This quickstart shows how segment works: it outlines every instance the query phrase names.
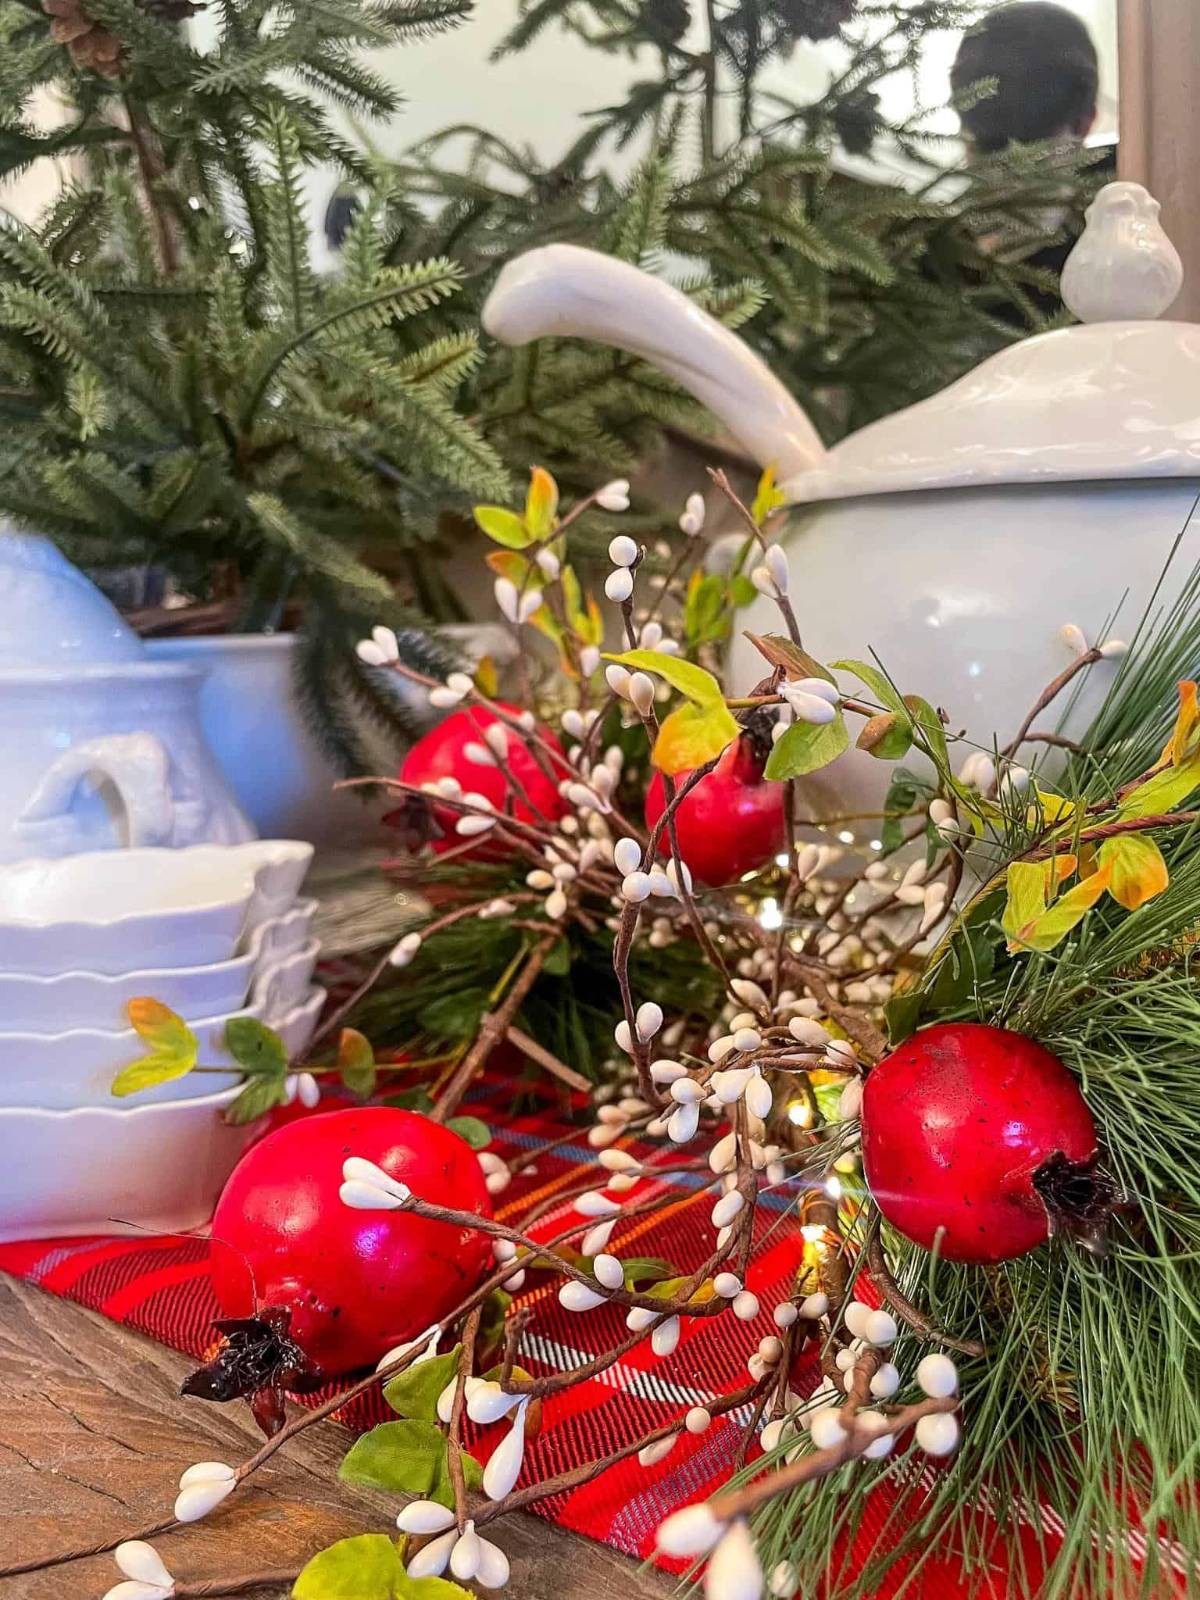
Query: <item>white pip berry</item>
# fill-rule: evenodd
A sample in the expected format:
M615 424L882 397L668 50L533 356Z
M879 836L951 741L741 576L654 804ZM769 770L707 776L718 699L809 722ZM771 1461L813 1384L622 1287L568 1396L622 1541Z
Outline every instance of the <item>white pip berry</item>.
M760 1600L763 1590L763 1576L754 1541L745 1522L740 1520L730 1525L711 1554L704 1576L704 1589L706 1600Z
M175 1580L152 1545L142 1540L131 1540L119 1544L113 1553L117 1567L128 1581L116 1585L105 1593L104 1600L166 1600L174 1594Z
M595 499L599 507L610 512L623 512L629 508L630 501L628 480L621 478L609 482L596 492Z
M368 1210L396 1210L404 1206L412 1194L407 1185L394 1179L374 1163L359 1157L349 1157L343 1163L343 1180L338 1193L342 1203L353 1209Z
M724 1534L727 1525L713 1514L705 1502L682 1508L665 1519L660 1525L655 1536L656 1547L665 1555L676 1557L694 1557L706 1554Z
M174 1505L174 1515L178 1521L186 1523L200 1520L216 1507L235 1489L237 1482L235 1470L226 1463L215 1461L198 1462L184 1471L179 1480L179 1492Z
M958 1391L958 1371L952 1359L942 1353L931 1353L922 1358L916 1369L917 1382L922 1391L931 1398L948 1398Z
M607 598L616 603L622 603L630 599L634 588L634 580L632 572L627 567L617 567L610 572L605 581L604 588Z
M608 555L615 567L631 567L639 560L640 548L636 541L628 535L623 534L615 536L608 546Z
M957 1418L952 1413L936 1413L919 1418L915 1430L916 1444L928 1454L937 1457L951 1454L957 1446L960 1432Z
M388 957L389 965L395 968L401 968L408 965L412 960L421 946L422 938L418 932L411 932L404 935L395 946Z

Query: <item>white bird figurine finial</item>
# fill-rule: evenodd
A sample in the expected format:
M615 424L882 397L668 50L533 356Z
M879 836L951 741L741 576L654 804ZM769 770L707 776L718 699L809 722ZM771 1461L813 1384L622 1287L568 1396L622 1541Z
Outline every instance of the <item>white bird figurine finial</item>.
M1160 205L1141 184L1114 181L1100 190L1086 212L1086 228L1065 262L1061 277L1061 293L1066 306L1083 322L1150 320L1162 315L1176 298L1184 280L1181 259L1159 222Z

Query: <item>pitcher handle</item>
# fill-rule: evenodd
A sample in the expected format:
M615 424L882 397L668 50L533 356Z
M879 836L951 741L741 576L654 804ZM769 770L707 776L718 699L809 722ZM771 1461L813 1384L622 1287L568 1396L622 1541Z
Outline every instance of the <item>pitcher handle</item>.
M81 783L95 773L112 782L125 813L129 847L171 844L175 821L175 804L171 793L169 753L159 739L146 732L99 737L69 747L43 774L17 821L16 828L35 846L40 836L65 828Z
M608 344L643 358L676 380L721 420L744 450L762 466L773 465L781 484L823 465L826 448L803 410L761 360L738 337L672 286L625 262L575 245L556 244L532 250L505 265L482 310L484 329L505 344L522 344L543 336L576 336Z

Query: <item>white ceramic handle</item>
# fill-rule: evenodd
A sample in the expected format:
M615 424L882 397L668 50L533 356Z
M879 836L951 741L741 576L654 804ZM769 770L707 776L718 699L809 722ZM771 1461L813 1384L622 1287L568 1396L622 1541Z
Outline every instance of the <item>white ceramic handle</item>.
M96 773L112 782L126 814L129 847L164 845L172 841L175 809L170 786L170 757L162 742L148 732L100 737L69 747L43 775L19 817L16 827L32 841L57 829L65 833L80 784L86 778Z
M827 452L804 411L758 357L737 337L673 287L627 263L574 245L557 244L530 251L504 266L482 311L484 329L506 344L522 344L544 336L576 336L616 346L649 361L687 389L723 422L738 443L762 466L773 465L781 482L820 466Z

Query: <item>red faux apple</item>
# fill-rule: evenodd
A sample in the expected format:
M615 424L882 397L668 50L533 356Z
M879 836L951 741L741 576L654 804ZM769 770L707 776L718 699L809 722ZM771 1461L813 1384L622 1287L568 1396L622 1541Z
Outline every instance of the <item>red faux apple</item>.
M553 760L543 752L540 766L528 744L492 710L475 705L458 708L418 740L406 755L398 774L403 782L420 787L452 777L464 793L481 793L499 812L511 805L511 815L524 822L556 822L570 809L558 791L557 782L572 775L561 746L551 729L539 724L535 728L540 741L554 752ZM438 854L463 842L454 829L462 811L432 802L432 812L442 834L431 843ZM486 747L485 732L497 725L506 735L506 750L496 764L479 764L468 759L466 751L471 744ZM514 718L520 715L520 707L497 701L497 705ZM495 854L495 846L483 846L478 854ZM505 772L511 773L519 788L509 783Z
M1099 1153L1094 1122L1076 1081L1057 1057L1025 1035L980 1023L947 1023L921 1030L885 1058L866 1078L861 1115L864 1175L881 1214L905 1237L954 1261L992 1263L1017 1257L1041 1245L1060 1224L1094 1244L1112 1208L1115 1186L1097 1167Z
M762 777L770 745L749 729L728 745L715 766L682 801L674 816L680 854L694 876L712 887L724 885L759 867L785 847L786 819L783 784ZM667 807L663 774L656 773L646 793L645 821L652 828ZM662 855L670 856L670 842L665 829L658 848ZM682 787L690 774L686 771L675 774L676 787Z
M450 1310L475 1286L491 1256L487 1236L397 1211L366 1211L349 1208L338 1198L347 1156L364 1157L429 1201L491 1217L491 1203L476 1153L457 1134L414 1112L385 1107L364 1107L305 1118L280 1128L248 1150L226 1184L213 1219L212 1282L224 1316L244 1318L270 1308L290 1311L290 1336L327 1375L342 1373L377 1361L389 1348L413 1337Z

